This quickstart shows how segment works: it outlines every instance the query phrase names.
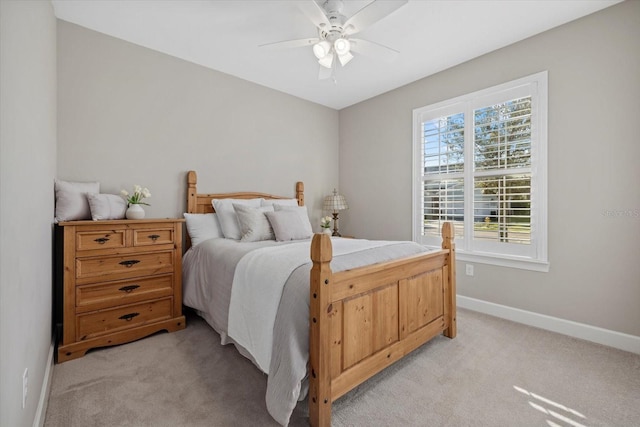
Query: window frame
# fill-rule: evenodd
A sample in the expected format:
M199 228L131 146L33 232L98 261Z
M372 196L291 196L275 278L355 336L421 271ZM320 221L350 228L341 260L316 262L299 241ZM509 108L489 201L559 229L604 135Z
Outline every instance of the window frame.
M413 135L412 230L413 240L425 246L434 248L439 246L439 239L423 236L424 213L424 165L422 140L423 136L423 123L437 118L462 112L464 113L464 155L465 165L463 173L464 193L464 238L456 237L457 259L469 262L475 262L545 272L549 271L548 250L548 217L547 194L548 190L547 177L548 171L547 144L548 108L548 72L544 71L508 82L422 107L413 110ZM531 97L531 164L527 171L531 173L531 242L529 250L516 249L509 252L508 248L517 244L498 243L487 245L492 248L488 251L486 242L473 241L474 214L473 199L475 174L474 167L474 110L505 101L507 97L522 95ZM506 249L499 252L495 250L499 246Z

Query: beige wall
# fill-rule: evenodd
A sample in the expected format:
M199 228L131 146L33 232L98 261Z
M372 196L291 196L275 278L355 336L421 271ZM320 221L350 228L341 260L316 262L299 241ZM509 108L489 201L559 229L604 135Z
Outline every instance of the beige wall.
M152 194L149 207L145 207L148 217L181 216L186 206L186 172L192 168L198 172L200 192L217 192L252 190L294 196L295 181L305 182L306 200L315 228L319 228L321 200L338 183L338 112L252 83L59 20L58 25L58 174L60 179L100 181L102 192L117 193L136 184L148 187Z
M11 1L1 0L0 5L0 350L0 426L31 426L38 422L40 393L46 381L51 361L52 257L53 181L56 170L56 22L50 1ZM22 409L22 374L28 368L28 391L26 407Z
M340 188L349 200L350 210L343 215L342 228L350 234L365 237L399 239L411 239L412 109L545 70L549 72L549 242L550 272L543 273L476 264L474 277L464 276L464 263L460 263L457 288L460 295L634 335L640 337L640 263L637 258L640 253L640 147L636 125L640 116L640 1L628 1L486 55L346 109L340 111ZM622 216L607 216L607 210L632 212Z
M635 125L640 114L640 2L629 1L339 112L69 24L58 20L58 105L56 101L56 21L49 1L0 1L0 6L0 363L0 410L2 425L29 426L38 421L40 392L46 379L51 337L51 222L53 215L53 178L101 181L104 192L114 192L139 182L153 190L149 217L179 216L184 208L184 173L196 168L204 191L260 190L293 195L293 181L304 180L315 228L322 198L336 185L340 157L340 191L348 197L350 210L342 214L341 230L360 237L411 238L411 109L546 69L549 73L549 198L551 271L543 274L477 264L474 279L459 275L460 294L640 336L640 264L635 260L640 252L640 219L636 216L606 216L605 211L640 210L639 147ZM29 395L26 409L21 408L22 372L29 368ZM59 139L56 145L56 114Z

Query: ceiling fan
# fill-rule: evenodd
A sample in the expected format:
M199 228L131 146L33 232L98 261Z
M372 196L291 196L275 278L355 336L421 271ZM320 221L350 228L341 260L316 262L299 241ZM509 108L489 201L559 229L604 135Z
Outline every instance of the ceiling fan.
M319 79L331 78L338 61L343 67L354 58L353 52L389 61L393 59L399 52L397 50L369 41L350 37L390 14L408 2L408 0L400 0L386 1L374 0L347 19L342 13L344 5L342 0L322 0L322 6L313 0L306 0L298 3L303 12L317 28L318 37L283 41L261 45L261 47L277 49L310 46L320 65Z

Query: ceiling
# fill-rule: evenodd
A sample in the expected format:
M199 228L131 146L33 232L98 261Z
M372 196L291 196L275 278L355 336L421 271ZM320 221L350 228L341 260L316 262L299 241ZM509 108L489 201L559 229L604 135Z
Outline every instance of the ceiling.
M318 80L318 63L310 47L276 50L260 48L260 44L318 36L315 27L299 8L299 2L312 0L236 0L232 1L218 0L52 0L57 18L265 86L336 109L343 108L425 77L484 54L612 5L622 0L493 0L412 0L381 20L358 33L356 37L388 46L401 52L392 62L355 54L355 58L343 68L338 66L333 79ZM345 0L343 14L348 18L372 1Z

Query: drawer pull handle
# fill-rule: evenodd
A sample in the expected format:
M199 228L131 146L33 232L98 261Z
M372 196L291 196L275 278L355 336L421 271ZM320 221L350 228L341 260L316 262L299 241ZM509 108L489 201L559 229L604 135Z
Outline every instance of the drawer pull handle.
M129 268L136 264L140 262L139 260L124 260L126 261L121 261L119 264Z
M154 243L159 237L160 239L160 235L154 234L153 235L149 235L148 238L150 238Z
M132 313L126 314L122 316L119 317L119 319L127 321L131 321L134 318L140 314L141 313L134 312Z
M110 240L110 239L105 237L103 238L98 238L93 241L97 242L99 244L104 244Z
M140 287L139 285L130 285L126 286L119 288L119 291L122 291L126 293L129 293L136 289Z

